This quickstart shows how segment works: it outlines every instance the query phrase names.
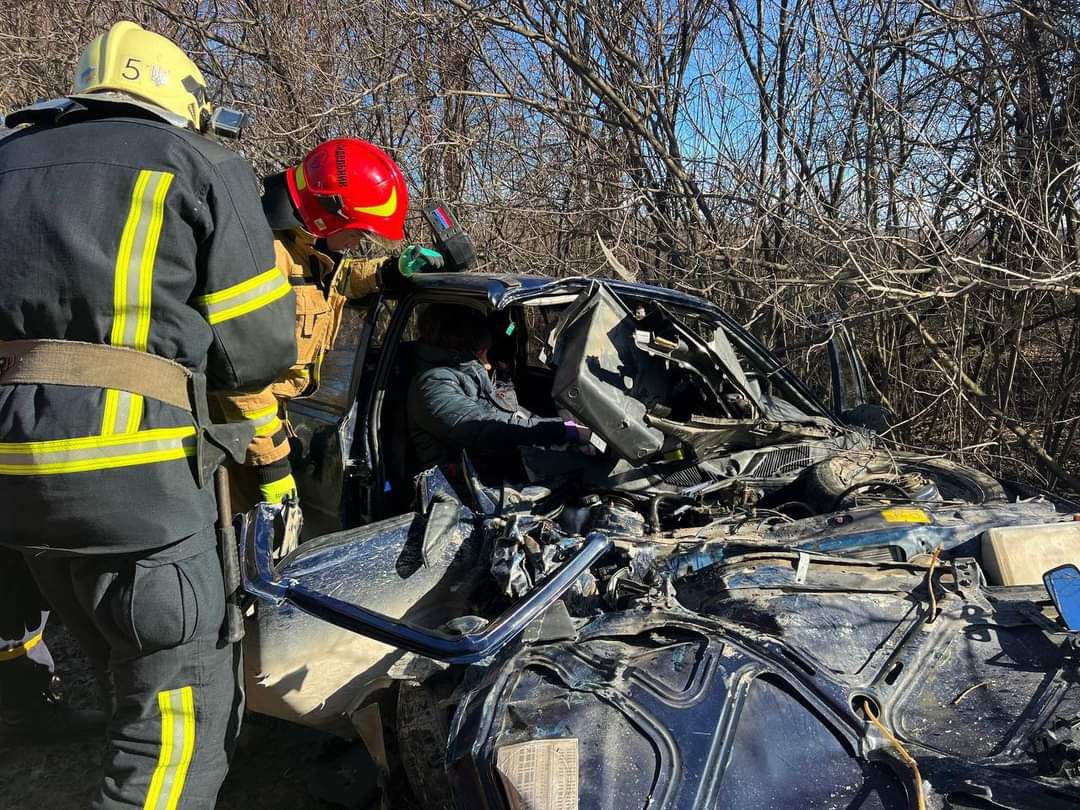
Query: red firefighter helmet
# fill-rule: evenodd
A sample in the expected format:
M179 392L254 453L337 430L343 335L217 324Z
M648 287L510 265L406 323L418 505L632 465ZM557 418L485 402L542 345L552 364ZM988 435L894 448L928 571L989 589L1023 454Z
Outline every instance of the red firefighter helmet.
M408 205L408 193L404 177L399 167L386 153L372 144L356 138L343 138L325 141L309 153L298 166L286 170L286 178L290 194L308 231L318 237L325 237L345 229L364 230L391 241L401 241L404 237L404 226Z

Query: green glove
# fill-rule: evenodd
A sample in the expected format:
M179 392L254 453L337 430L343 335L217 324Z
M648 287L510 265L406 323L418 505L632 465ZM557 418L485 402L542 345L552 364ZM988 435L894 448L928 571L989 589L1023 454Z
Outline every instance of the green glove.
M444 263L443 255L436 251L419 245L409 245L403 251L398 260L398 271L403 277L408 278L418 272L422 272L441 269Z
M280 503L288 497L295 499L297 498L297 492L296 483L291 473L283 477L273 481L259 484L260 494L263 501L275 504Z

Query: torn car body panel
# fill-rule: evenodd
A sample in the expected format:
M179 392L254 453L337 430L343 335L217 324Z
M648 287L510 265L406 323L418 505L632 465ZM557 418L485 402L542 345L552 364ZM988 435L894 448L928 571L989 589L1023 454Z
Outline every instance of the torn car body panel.
M258 611L252 639L246 647L251 709L329 730L338 729L363 695L362 686L377 683L405 651L446 663L469 664L494 656L566 592L611 545L602 535L591 535L568 563L491 621L459 634L439 629L466 615L465 609L477 584L477 551L484 535L466 518L442 533L437 550L423 547L423 520L416 514L333 535L303 545L277 565L272 560L274 528L282 508L261 503L253 523L242 522L242 573L245 591L273 603L276 609ZM383 567L388 559L396 560L392 572Z
M378 683L403 653L402 648L318 618L290 600L289 583L302 581L307 591L381 613L389 621L439 625L447 612L464 614L476 577L472 576L479 550L472 542L471 527L446 533L438 550L424 558L419 542L424 518L414 513L367 527L336 533L305 544L275 565L271 559L276 514L265 504L252 525L245 525L246 540L243 573L246 591L276 601L275 607L261 606L250 621L245 648L248 703L251 710L329 730L348 728L348 716L363 693L356 685Z

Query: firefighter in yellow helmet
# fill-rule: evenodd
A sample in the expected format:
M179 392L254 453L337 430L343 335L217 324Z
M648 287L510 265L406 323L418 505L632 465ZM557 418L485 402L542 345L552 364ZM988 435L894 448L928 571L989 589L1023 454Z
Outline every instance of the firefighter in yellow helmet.
M92 42L79 61L71 95L13 113L4 122L17 131L0 141L0 247L20 271L0 275L0 501L6 504L0 544L21 552L44 597L111 681L113 702L103 779L94 808L213 808L238 724L242 698L236 678L235 647L224 640L225 593L214 528L213 472L227 453L240 460L252 432L209 421L206 390L254 390L278 378L295 360L295 295L275 265L272 235L261 210L257 180L247 161L201 134L212 124L203 77L190 59L168 39L123 21Z
M358 138L339 138L322 143L306 155L300 163L264 180L263 208L276 240L277 267L289 280L297 296L296 332L297 364L264 391L228 396L223 404L227 419L248 421L256 427L256 436L248 450L247 465L256 471L261 500L276 502L296 492L288 456L286 407L289 400L313 394L318 385L321 361L333 344L346 300L362 298L376 292L382 284L442 266L444 258L434 250L411 244L392 258L356 259L343 254L370 239L391 251L403 241L409 196L404 175L392 158L376 146ZM241 492L241 500L251 500L254 494Z
M167 38L143 29L133 22L122 21L116 24L106 33L99 36L84 50L76 67L71 97L97 103L112 102L139 106L175 126L203 131L208 122L211 109L206 97L206 82L199 69L186 54Z

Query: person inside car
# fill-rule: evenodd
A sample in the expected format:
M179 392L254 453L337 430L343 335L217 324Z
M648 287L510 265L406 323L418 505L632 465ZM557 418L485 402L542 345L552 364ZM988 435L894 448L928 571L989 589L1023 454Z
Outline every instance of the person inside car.
M488 353L493 343L492 332L483 313L465 305L433 304L426 307L419 319L418 371L410 386L407 409L410 439L418 470L458 461L462 450L467 450L473 459L506 460L507 450L525 446L547 447L556 445L588 443L591 436L589 429L572 421L534 416L519 405L511 387L493 383Z

